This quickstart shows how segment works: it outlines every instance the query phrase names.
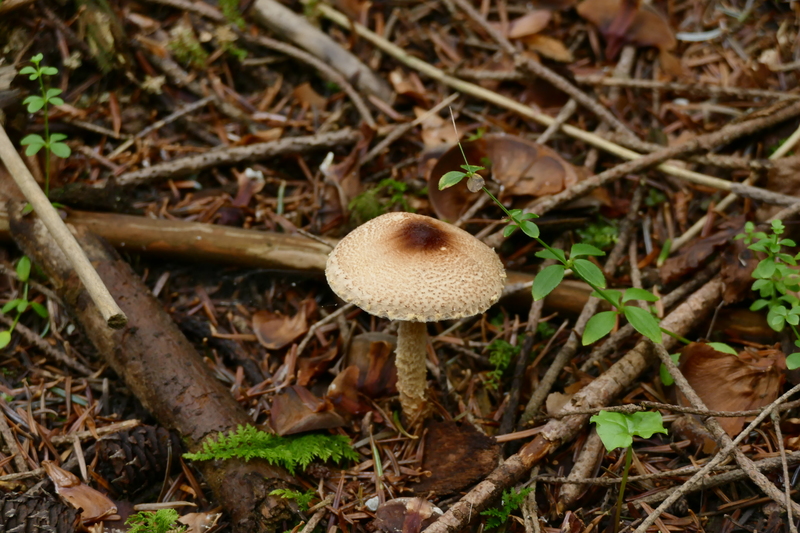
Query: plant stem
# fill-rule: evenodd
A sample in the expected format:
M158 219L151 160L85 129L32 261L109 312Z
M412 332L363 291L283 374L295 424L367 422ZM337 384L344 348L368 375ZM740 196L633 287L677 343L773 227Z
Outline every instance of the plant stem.
M46 92L43 80L43 76L41 73L41 69L38 64L37 67L40 71L38 79L42 96L44 100L43 107L45 142L45 191L44 189L45 196L49 197L50 165L50 137L49 132L48 109L47 93Z
M691 343L691 341L665 328L661 327L660 326L660 330L665 334L673 338L674 338L682 343L687 345Z
M631 444L627 449L624 468L622 478L620 485L613 527L613 532L617 533L618 531L624 494L627 482L630 467L632 459L633 450Z

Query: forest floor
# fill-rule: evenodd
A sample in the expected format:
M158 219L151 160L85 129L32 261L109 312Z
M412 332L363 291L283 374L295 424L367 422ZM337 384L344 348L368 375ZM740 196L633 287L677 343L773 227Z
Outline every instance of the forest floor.
M58 2L0 0L0 123L15 147L0 152L0 371L0 530L51 526L56 531L126 529L125 520L138 511L175 507L191 531L382 531L390 533L658 531L797 532L800 432L795 394L800 303L794 266L800 193L799 3L774 0L554 0L277 2L273 0L82 0ZM323 275L328 254L350 231L379 216L394 211L415 212L457 225L495 250L507 271L503 294L484 314L428 324L426 397L422 410L402 412L394 357L398 325L338 299ZM27 208L19 188L19 157L67 222L128 321L113 331L75 276L70 261ZM232 450L211 452L216 461L182 456L248 423L279 436L231 437ZM478 164L488 192L470 192L474 177L440 191L439 179ZM385 284L421 302L427 291ZM455 267L447 276L456 286L468 277ZM572 251L561 261L544 245ZM262 459L225 458L249 453Z

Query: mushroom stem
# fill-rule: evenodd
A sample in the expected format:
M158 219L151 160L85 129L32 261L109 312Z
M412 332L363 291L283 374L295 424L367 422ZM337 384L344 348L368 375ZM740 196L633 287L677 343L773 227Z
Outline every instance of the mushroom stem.
M400 321L398 331L396 353L397 385L403 412L406 417L411 417L418 413L425 401L426 379L426 358L427 328L425 322Z

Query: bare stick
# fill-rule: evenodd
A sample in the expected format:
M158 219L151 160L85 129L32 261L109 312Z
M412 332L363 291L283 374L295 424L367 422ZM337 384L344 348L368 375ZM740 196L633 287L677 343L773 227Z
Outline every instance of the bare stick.
M786 505L787 513L787 520L789 525L790 533L797 533L797 528L794 522L791 501L791 483L789 474L787 457L783 442L782 432L780 426L780 417L778 413L773 410L770 415L772 420L774 429L776 434L776 440L779 451L783 473L783 481Z
M40 188L15 149L2 126L0 126L0 157L18 186L70 262L109 327L119 329L125 326L127 318L116 303L73 236Z
M19 473L29 471L29 467L24 457L17 441L6 419L6 415L0 412L0 434L5 441L8 448L14 456L13 461Z

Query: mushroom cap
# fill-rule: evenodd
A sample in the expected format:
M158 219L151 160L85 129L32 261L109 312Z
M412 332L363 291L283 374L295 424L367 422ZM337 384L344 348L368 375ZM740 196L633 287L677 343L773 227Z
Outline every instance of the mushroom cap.
M481 313L498 300L504 287L505 271L500 259L493 250L464 230L430 217L395 211L378 217L360 226L341 240L327 258L326 277L333 291L344 300L353 303L371 314L395 320L418 321L422 322L461 318Z

